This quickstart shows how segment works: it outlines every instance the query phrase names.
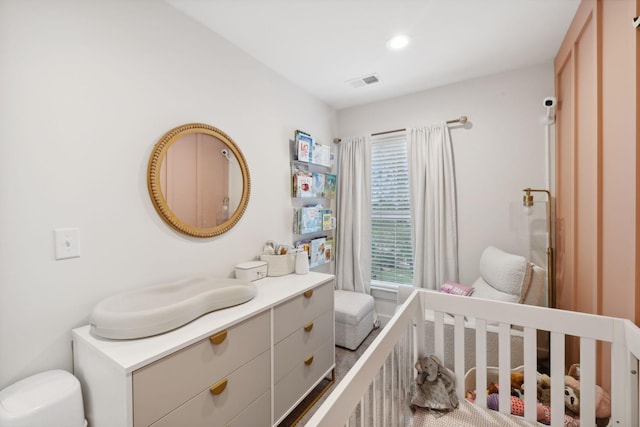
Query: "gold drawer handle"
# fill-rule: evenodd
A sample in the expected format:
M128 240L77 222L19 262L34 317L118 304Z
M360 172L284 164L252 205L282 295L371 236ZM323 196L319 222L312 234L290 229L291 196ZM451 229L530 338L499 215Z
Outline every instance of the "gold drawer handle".
M209 338L212 344L218 345L222 343L226 339L227 335L227 330L224 330L214 335Z
M311 289L312 290L308 290L304 292L304 296L307 298L311 298L313 294L313 290Z
M227 385L228 381L226 378L217 383L210 387L210 392L215 395L220 395L225 389Z
M313 322L311 322L303 327L306 332L310 332L313 328L314 325Z
M307 366L312 364L314 358L313 356L309 356L304 362Z

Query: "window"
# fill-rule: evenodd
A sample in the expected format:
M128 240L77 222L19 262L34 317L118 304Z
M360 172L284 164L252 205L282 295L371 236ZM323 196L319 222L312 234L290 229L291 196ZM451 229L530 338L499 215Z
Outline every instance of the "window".
M413 284L413 260L407 154L406 134L399 134L379 136L372 139L371 154L371 225L372 229L371 244L371 275L372 283L382 285Z

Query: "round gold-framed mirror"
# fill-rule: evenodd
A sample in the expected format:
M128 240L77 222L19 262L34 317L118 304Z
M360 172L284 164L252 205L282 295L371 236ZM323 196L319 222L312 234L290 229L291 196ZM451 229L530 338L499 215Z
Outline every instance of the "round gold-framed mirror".
M219 235L229 230L239 221L247 207L250 193L250 174L245 158L236 143L225 133L219 129L209 125L200 123L190 123L170 129L155 145L149 160L147 174L148 189L153 204L162 219L175 230L189 236L205 238Z

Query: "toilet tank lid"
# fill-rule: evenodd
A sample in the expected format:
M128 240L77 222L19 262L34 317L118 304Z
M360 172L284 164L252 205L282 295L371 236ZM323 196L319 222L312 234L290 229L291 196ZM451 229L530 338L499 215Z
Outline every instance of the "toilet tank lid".
M11 385L0 391L0 412L12 413L14 414L28 412L58 400L66 395L71 391L79 387L79 381L73 375L66 371L62 370L52 370L30 376Z

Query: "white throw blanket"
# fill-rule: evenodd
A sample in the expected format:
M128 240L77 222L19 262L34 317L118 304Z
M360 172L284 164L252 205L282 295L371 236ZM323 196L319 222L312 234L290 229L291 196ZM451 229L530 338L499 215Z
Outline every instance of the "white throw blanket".
M503 427L523 427L540 426L537 422L532 423L527 421L523 418L480 407L469 402L463 399L460 403L458 408L439 417L430 414L428 410L419 407L412 416L411 427L494 427L498 426Z

